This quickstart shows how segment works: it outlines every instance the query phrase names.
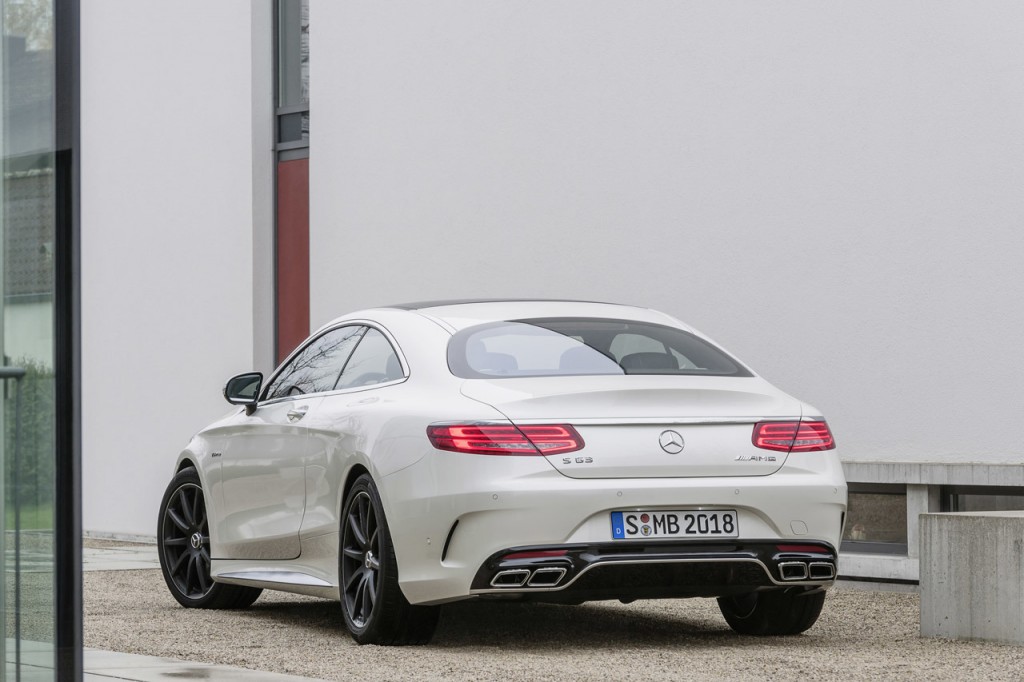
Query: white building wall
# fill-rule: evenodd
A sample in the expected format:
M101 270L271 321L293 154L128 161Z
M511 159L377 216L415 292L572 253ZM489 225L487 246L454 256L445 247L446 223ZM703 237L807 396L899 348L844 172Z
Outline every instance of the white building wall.
M253 290L266 290L267 278L258 268L270 228L272 102L270 98L271 3L242 0L178 3L130 0L90 0L82 6L82 165L83 523L87 532L154 536L158 507L177 455L194 432L229 409L219 392L227 377L262 363L269 329L253 329L260 303Z
M715 337L769 379L827 413L847 460L1022 461L1024 453L1016 428L1024 411L1019 363L1024 314L1020 301L1024 245L1024 5L1018 2L768 2L454 0L350 3L312 0L311 308L313 326L354 307L439 297L516 296L573 297L645 304L675 314Z

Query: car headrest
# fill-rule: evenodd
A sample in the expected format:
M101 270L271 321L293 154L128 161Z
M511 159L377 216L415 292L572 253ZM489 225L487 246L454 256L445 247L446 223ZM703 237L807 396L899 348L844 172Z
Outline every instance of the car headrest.
M679 365L677 359L669 353L647 352L640 352L624 356L620 361L621 366L625 369L679 369Z

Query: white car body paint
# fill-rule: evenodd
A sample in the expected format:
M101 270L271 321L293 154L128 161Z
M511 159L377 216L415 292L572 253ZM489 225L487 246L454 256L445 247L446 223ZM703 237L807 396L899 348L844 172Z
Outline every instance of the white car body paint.
M370 324L384 332L400 356L404 378L376 385L261 402L251 414L241 407L196 435L176 465L195 464L206 493L210 521L211 575L218 581L338 598L339 525L346 485L355 467L367 470L377 485L393 539L403 594L412 604L437 604L496 591L471 587L488 558L511 548L611 542L610 513L617 510L737 510L741 538L783 542L820 542L838 549L846 505L846 487L836 450L788 453L755 448L750 439L755 422L820 418L818 411L776 389L759 377L628 375L466 379L455 376L447 365L446 347L454 332L498 320L578 317L635 320L681 328L707 339L665 314L641 308L596 303L519 301L442 305L413 310L386 308L362 311L334 320L317 333L348 323ZM439 423L509 423L572 424L584 439L584 449L561 456L491 456L436 450L425 436L428 425ZM665 430L676 431L685 442L682 452L669 454L658 445Z

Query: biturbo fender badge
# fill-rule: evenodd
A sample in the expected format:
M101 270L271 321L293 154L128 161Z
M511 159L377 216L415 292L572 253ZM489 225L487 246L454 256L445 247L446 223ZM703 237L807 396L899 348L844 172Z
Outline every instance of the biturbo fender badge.
M667 454L678 454L685 448L685 442L682 436L677 431L671 430L664 430L659 437L659 445Z

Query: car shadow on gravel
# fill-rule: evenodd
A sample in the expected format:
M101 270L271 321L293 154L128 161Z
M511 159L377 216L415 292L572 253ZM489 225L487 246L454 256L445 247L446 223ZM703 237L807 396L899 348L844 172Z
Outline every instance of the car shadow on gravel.
M605 648L610 641L624 647L649 648L677 648L681 645L712 648L726 645L734 647L763 646L771 640L785 641L788 646L813 649L820 645L823 623L802 636L778 638L741 636L733 632L724 621L713 598L640 601L626 605L614 601L592 602L577 606L536 603L481 600L452 603L443 607L437 631L429 647L452 649L497 647L539 652L564 649L567 645L580 650ZM301 630L309 636L336 638L341 642L354 645L346 628L338 602L329 600L266 591L263 597L248 609L203 613L205 617L243 627Z
M663 647L675 649L681 645L706 646L762 646L766 638L745 637L735 634L722 619L714 602L694 599L693 614L680 617L677 601L672 613L658 607L659 602L639 602L627 606L612 602L592 603L576 606L524 603L478 602L453 604L445 607L432 646L447 648L478 647L490 646L539 651L564 649L567 645L579 650L606 648L610 641L624 647L653 648ZM808 645L814 646L814 637L787 637L785 641L793 643L803 640Z
M497 647L536 651L559 650L569 645L577 649L604 648L611 641L623 646L676 648L681 645L706 646L760 646L766 643L766 638L740 636L727 627L712 600L684 600L683 604L693 604L692 614L680 617L677 601L673 609L658 608L659 601L638 602L629 606L611 602L590 603L576 606L492 601L478 601L449 604L443 608L437 631L430 646L451 649L485 647ZM299 602L261 600L247 610L231 612L240 620L264 623L287 628L305 629L322 635L328 632L350 642L337 601L303 599ZM783 638L788 644L815 647L817 639L812 632L804 636Z
M337 601L323 599L300 597L271 593L272 597L284 597L288 600L280 599L260 599L252 606L246 609L229 611L233 616L275 624L277 626L292 628L305 628L319 632L327 630L336 630L338 636L349 637L339 605Z

